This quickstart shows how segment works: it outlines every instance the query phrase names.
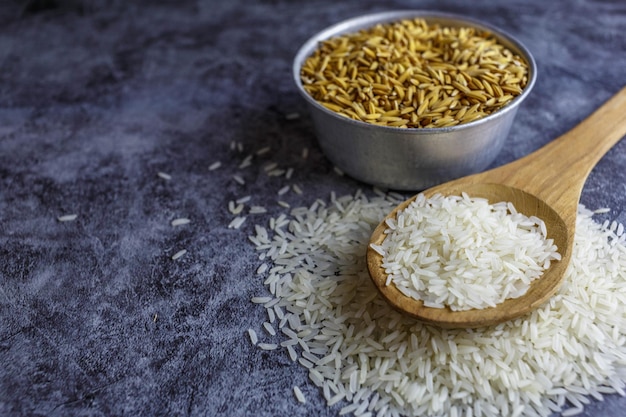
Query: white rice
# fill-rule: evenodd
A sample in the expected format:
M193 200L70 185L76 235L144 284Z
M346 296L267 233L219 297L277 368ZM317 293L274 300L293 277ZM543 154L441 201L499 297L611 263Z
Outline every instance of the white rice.
M265 350L275 350L279 347L278 346L277 344L265 343L260 343L257 345L260 349Z
M266 146L266 147L261 148L256 151L256 154L260 156L268 153L269 151L270 153L271 148L270 146Z
M264 304L272 300L272 297L262 296L251 297L251 302L257 304Z
M187 250L183 249L181 250L180 250L174 254L173 254L171 258L172 260L176 260L180 258L186 254L187 252Z
M293 389L294 394L299 403L304 403L302 404L306 403L306 399L300 388L298 386L294 386Z
M57 217L57 220L60 222L70 222L76 220L78 215L76 214L65 214L67 215L62 215Z
M252 163L253 155L247 155L242 161L238 167L240 169L244 169L252 165Z
M264 322L263 325L264 328L268 334L272 336L276 335L276 332L274 328L270 322ZM273 316L274 313L273 310L268 309L268 314L271 310ZM270 321L273 321L271 318Z
M462 196L443 196L439 194L427 199L422 193L393 219L388 219L385 239L380 246L371 247L383 256L382 265L388 275L387 285L394 284L405 296L424 301L424 305L438 308L449 307L453 310L465 310L492 307L507 299L520 297L527 292L532 281L539 279L552 261L559 260L560 256L552 239L548 239L546 227L543 221L533 216L529 217L517 212L511 203L504 202L491 204L485 199L469 197L465 192Z
M191 220L187 218L178 218L171 221L171 226L175 227L188 224L192 221Z
M232 176L235 181L236 182L241 185L245 185L245 181L241 175L236 174Z
M275 162L271 162L267 164L263 168L266 173L270 172L278 167L278 163Z
M163 172L158 172L157 175L161 178L167 181L171 180L172 179L171 175L168 174Z
M243 224L246 220L246 216L237 216L229 223L228 228L237 229L239 229Z
M250 327L247 331L249 338L252 344L255 345L258 343L258 338L257 334L255 330L251 328Z
M234 201L229 201L228 206L229 212L234 215L238 215L242 212L244 208L244 204L242 203L237 203Z
M300 118L300 114L296 112L292 112L285 115L285 119L288 120L295 120Z
M278 177L283 175L286 174L286 170L284 169L276 168L278 169L274 169L266 173L270 177Z
M216 161L211 164L208 169L210 170L208 171L213 171L221 167L221 163L220 161Z
M370 235L376 225L397 202L383 195L369 199L358 193L354 196L331 197L330 202L319 200L309 207L299 207L270 220L270 229L258 225L251 240L266 261L273 261L263 279L271 295L255 297L251 300L275 311L277 306L286 313L278 337L284 337L283 342L258 344L264 350L284 349L291 360L306 365L309 378L320 390L329 406L341 403L340 409L349 414L377 416L548 416L555 412L576 413L593 397L598 400L611 393L624 395L626 364L626 237L594 222L589 211L580 207L573 255L563 286L550 301L525 317L495 326L471 330L445 330L421 324L396 312L382 299L369 278L364 256Z
M267 210L265 207L256 205L252 205L249 210L249 214L262 214L267 212Z

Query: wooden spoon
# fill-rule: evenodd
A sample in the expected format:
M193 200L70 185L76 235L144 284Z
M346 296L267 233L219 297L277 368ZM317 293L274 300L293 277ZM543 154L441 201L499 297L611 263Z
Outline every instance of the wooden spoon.
M386 285L387 275L382 267L382 256L368 246L367 259L369 273L375 285L389 303L398 310L426 323L449 328L477 327L497 324L523 315L542 305L558 290L570 261L573 245L578 204L586 178L602 156L626 134L626 88L625 87L590 116L568 132L534 152L518 160L491 170L454 180L431 188L423 192L427 198L439 192L443 196L458 195L465 191L470 197L486 198L491 203L503 201L512 202L518 211L528 216L536 216L544 221L547 227L548 237L553 239L563 259L552 264L539 279L533 281L527 293L522 297L507 300L491 308L462 311L425 307L421 301L403 295L393 284ZM379 245L384 241L386 226L384 219L373 232L370 242ZM398 212L408 206L414 197L397 206L387 217L395 218Z

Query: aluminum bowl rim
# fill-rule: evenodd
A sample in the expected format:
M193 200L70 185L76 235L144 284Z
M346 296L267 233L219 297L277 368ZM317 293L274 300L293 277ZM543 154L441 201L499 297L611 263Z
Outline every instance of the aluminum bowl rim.
M365 128L376 129L408 135L428 135L445 133L452 131L469 129L501 117L518 107L528 96L536 83L537 75L537 65L531 52L522 42L506 31L498 27L474 18L459 15L454 13L419 10L399 10L366 14L347 19L334 24L320 31L308 39L298 50L293 61L292 72L293 79L299 92L309 104L331 117L339 119L346 123ZM406 18L443 19L449 21L488 31L494 35L497 39L513 46L526 62L529 68L529 76L527 84L519 95L504 106L492 113L480 119L454 126L429 128L406 128L377 125L342 116L320 104L310 94L304 90L300 74L301 67L307 57L311 55L321 41L340 35L371 27L379 23L388 23Z

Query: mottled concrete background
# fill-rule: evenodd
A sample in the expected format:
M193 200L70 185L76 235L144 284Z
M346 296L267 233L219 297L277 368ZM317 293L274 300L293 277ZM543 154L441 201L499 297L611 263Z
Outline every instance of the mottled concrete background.
M290 192L283 199L293 205L308 204L334 190L341 194L368 187L336 174L318 149L303 104L290 79L290 63L298 47L313 33L339 20L372 11L413 8L454 12L478 18L504 28L527 44L538 62L539 76L535 89L521 109L506 146L495 166L522 157L575 125L626 84L626 5L622 0L528 1L451 0L399 1L243 1L3 0L0 4L0 416L145 416L149 415L238 416L336 416L339 406L328 409L300 366L291 363L285 352L267 354L251 346L244 334L249 326L260 330L266 312L248 299L265 291L254 272L259 262L247 239L255 220L248 220L240 231L226 228L233 217L226 208L229 201L247 195L276 215L284 210L275 203L284 179L264 175L263 164L272 160L295 170L291 181L306 191L302 196ZM609 206L615 210L606 217L626 222L626 141L622 141L601 161L588 180L582 200L590 208ZM586 416L623 416L626 399L613 397L590 406ZM245 155L270 145L273 153L256 157L252 168L237 169ZM291 385L299 384L309 400L304 406L294 401ZM177 217L190 217L191 224L174 228L169 223ZM58 215L78 214L74 222L57 222ZM247 183L241 186L231 178L239 172ZM188 252L175 262L170 257L183 248ZM302 147L310 148L309 159L300 158ZM216 171L207 169L215 160L223 163ZM229 149L232 141L241 144L243 151ZM158 176L159 171L172 175L169 181ZM285 118L294 112L303 115L298 119Z

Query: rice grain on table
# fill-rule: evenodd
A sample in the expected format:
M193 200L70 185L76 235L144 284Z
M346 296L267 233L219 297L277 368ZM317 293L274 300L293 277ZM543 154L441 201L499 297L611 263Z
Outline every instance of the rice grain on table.
M299 403L304 403L302 404L306 403L306 399L300 388L298 386L294 386L293 389L294 394Z
M237 229L239 229L243 224L246 220L247 217L245 216L237 216L229 223L228 228Z
M221 167L221 163L220 161L216 161L211 164L208 169L210 170L208 171L213 171Z
M78 216L77 214L65 214L67 215L62 215L57 217L57 220L60 222L70 222L76 220Z
M236 203L235 201L229 201L228 205L228 209L231 214L236 215L240 214L243 210L244 208L244 204L240 203Z
M266 164L263 168L266 173L271 171L277 168L278 167L278 163L274 162L269 162L271 163Z
M285 174L286 172L286 170L278 168L276 169L274 169L266 173L270 177L279 177Z
M577 414L591 398L600 400L607 394L625 395L626 365L626 312L622 307L626 302L626 236L594 222L590 211L581 206L578 214L573 256L562 287L550 301L524 317L494 326L470 330L445 330L421 324L396 312L381 297L369 278L364 256L370 234L379 222L399 202L387 195L368 198L360 191L354 195L338 197L333 194L328 201L317 200L308 207L297 207L270 219L270 228L256 225L251 240L264 258L272 261L265 283L271 295L255 297L251 300L275 311L277 307L286 312L284 325L275 337L283 336L282 342L265 344L259 348L283 350L292 361L306 365L310 381L318 387L329 406L339 404L346 414L383 416L548 416L554 413Z
M181 249L183 250L180 250L174 254L173 254L171 258L172 260L176 260L180 258L186 254L187 252L187 250L185 249Z
M171 175L168 174L163 172L158 172L157 175L161 178L167 181L171 180L172 179Z
M187 218L177 218L171 221L171 226L175 227L188 224L192 221L191 220Z
M263 350L268 350L268 351L272 350L276 350L278 347L278 345L270 343L258 343L257 346L258 347Z
M256 345L258 342L258 337L255 330L251 328L250 327L247 331L250 341L253 345Z
M236 182L241 185L245 185L245 180L240 175L236 174L232 176L235 181Z
M273 321L275 320L270 319L270 322L268 322L264 322L263 325L264 328L268 334L272 336L276 335L276 332L274 328L271 324L272 320ZM269 312L271 311L273 313L271 313L273 316L274 312L274 311L270 309L266 310Z
M248 167L252 165L252 163L253 155L249 155L245 157L239 165L238 167L239 169L243 169Z

